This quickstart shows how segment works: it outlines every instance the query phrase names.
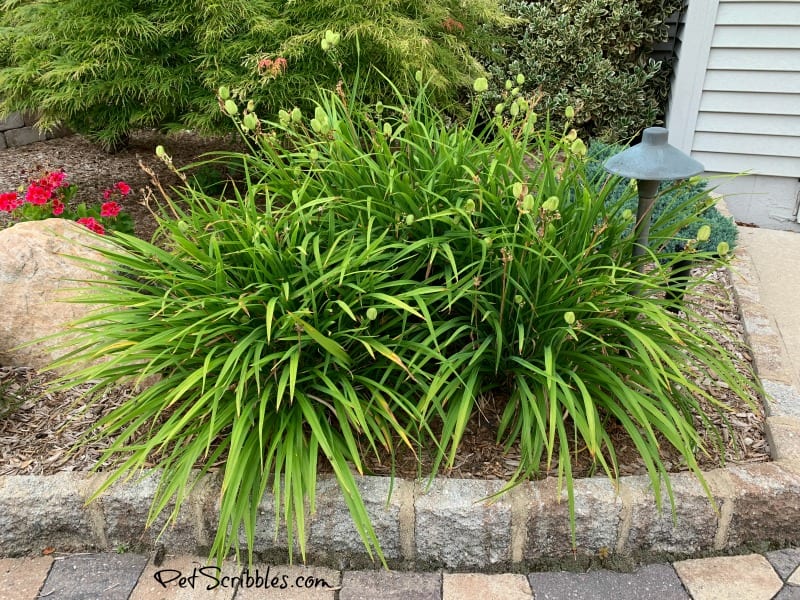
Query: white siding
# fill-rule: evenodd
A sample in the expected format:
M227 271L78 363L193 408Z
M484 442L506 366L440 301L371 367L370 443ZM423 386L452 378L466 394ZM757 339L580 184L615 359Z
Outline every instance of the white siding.
M693 78L693 85L677 83L673 90L673 102L679 105L669 118L669 128L688 127L691 131L675 136L676 145L702 162L708 171L736 173L745 172L796 178L800 177L800 0L689 0L687 31L692 23L692 4L696 21L692 32L695 50L691 66L687 66L688 56L681 55L678 77ZM680 100L678 93L688 93L692 97Z

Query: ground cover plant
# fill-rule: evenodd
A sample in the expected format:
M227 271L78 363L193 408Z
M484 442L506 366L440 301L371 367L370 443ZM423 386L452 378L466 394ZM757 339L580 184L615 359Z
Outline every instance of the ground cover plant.
M235 94L258 100L265 116L286 104L303 105L315 83L333 87L343 71L349 78L356 71L357 57L388 74L400 87L411 85L415 69L429 67L438 102L450 104L481 69L475 57L489 55L491 36L479 25L507 21L494 1L425 0L368 2L353 0L283 2L275 0L227 0L223 2L131 2L127 0L63 0L55 3L38 0L3 0L0 12L0 114L17 111L40 113L40 127L48 129L60 123L113 149L124 145L130 131L150 127L229 133L229 121L217 110L216 87L226 81ZM365 92L377 97L383 90L379 87ZM336 61L329 60L328 52L334 52ZM330 29L331 38L322 37Z
M174 500L176 513L197 478L223 457L220 521L211 552L220 559L239 544L239 531L252 552L259 503L266 489L273 491L276 512L286 524L290 553L296 545L305 557L305 503L313 511L319 461L332 468L367 551L384 559L355 482L367 452L390 460L399 446L433 448L436 457L429 476L450 464L479 397L491 393L507 398L497 439L520 448L520 466L505 489L538 472L541 464L555 465L572 507L571 452L586 449L607 476L618 476L616 451L608 428L624 427L645 463L657 501L670 482L658 447L671 444L702 481L695 455L705 451L695 421L712 425L698 404L698 396L725 411L690 375L711 372L740 397L748 399L749 379L739 374L709 330L726 331L671 294L670 267L688 256L714 264L719 253L702 251L692 239L681 252L660 247L698 217L690 211L676 221L671 213L698 204L694 195L656 216L645 256L634 256L628 195L612 200L620 180L589 176L586 144L568 129L553 131L528 99L517 95L487 115L480 99L489 82L476 79L474 111L467 122L450 122L431 102L424 82L412 96L397 90L376 104L360 102L359 90L321 90L311 115L287 105L276 121L260 120L254 109L220 88L220 101L250 144L248 153L221 153L208 160L224 165L235 163L244 178L225 198L188 185L167 198L156 245L118 232L97 249L111 262L90 265L109 279L76 301L104 306L75 329L79 341L58 366L72 369L61 385L89 384L97 392L125 381L156 380L99 422L93 434L115 439L105 457L123 457L103 488L144 467L155 452L164 471L152 508L152 519ZM474 126L483 115L490 125L479 130ZM706 282L688 280L689 289Z

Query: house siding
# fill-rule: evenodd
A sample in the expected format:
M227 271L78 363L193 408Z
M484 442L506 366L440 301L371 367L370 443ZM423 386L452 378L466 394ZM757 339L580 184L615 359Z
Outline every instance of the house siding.
M702 86L690 142L687 149L712 172L743 172L795 178L800 176L800 2L780 0L759 1L719 0L711 35ZM691 68L702 69L702 65L695 64ZM692 58L683 56L684 63Z
M667 120L671 143L702 163L709 174L751 174L748 176L714 181L727 196L729 205L737 219L763 226L800 230L797 224L800 195L800 31L800 0L689 0L685 28L681 33L680 50Z

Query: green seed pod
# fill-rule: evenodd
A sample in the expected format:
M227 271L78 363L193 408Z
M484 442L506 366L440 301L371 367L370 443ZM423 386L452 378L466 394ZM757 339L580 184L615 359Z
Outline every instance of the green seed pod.
M378 315L377 311L374 307L370 307L366 312L367 319L371 321L376 319Z
M516 87L511 90L511 94L514 96L516 96L520 94L520 88L518 87Z
M384 105L381 101L377 101L375 106L375 110L376 114L380 115L383 113L384 109Z
M487 248L491 248L493 244L493 239L488 237L483 240L485 245Z
M286 125L290 122L291 118L290 113L285 110L281 109L278 113L279 120L281 124Z
M309 157L312 162L318 161L319 157L319 152L314 148L313 147L309 153Z
M573 153L579 156L585 156L588 150L584 142L579 138L572 142L570 149Z
M573 106L567 106L565 109L565 117L568 119L573 119L575 115L575 111Z
M312 118L310 122L311 127L314 132L319 133L322 131L322 126L320 122L315 118Z
M243 120L243 124L244 128L249 130L253 130L257 129L258 124L258 120L255 114L249 113L244 116Z
M250 100L249 102L248 100L247 106L246 108L248 112L254 112L255 108L255 104L254 101Z
M423 73L421 70L417 70L415 73L415 80L419 83L421 84L423 80Z
M519 116L520 108L516 101L514 101L511 105L509 109L510 115L513 117Z
M163 146L164 145L157 145L155 149L155 154L158 158L162 159L166 157L166 152Z
M571 326L575 323L576 319L574 312L570 311L569 311L564 314L564 319L567 324Z
M512 193L514 198L521 198L523 195L523 191L524 185L520 182L515 182L512 186Z
M524 210L529 212L534 209L535 200L532 194L528 194L523 198L522 206Z
M239 114L239 108L233 100L225 100L225 112L232 116Z
M711 232L711 227L708 225L702 225L698 230L696 235L696 239L700 242L705 242L710 238Z
M718 244L717 249L717 253L721 256L725 256L729 253L730 249L730 247L728 243L724 241L723 241Z
M391 137L392 133L392 128L390 124L388 123L384 123L383 128L383 133L385 137Z
M470 199L467 199L464 205L464 210L469 214L473 212L474 212L476 206L474 200Z
M505 108L505 106L503 103L499 103L495 106L494 110L495 114L502 114Z
M181 233L185 233L187 232L189 228L188 224L185 221L181 220L177 222L177 224L178 228Z
M522 296L522 295L517 294L516 296L515 294L514 300L516 304L520 305L524 303L524 299Z
M474 91L478 93L482 93L488 90L488 80L484 77L480 77L474 80L473 87Z
M230 89L226 86L221 86L218 90L218 97L224 101L227 100L231 98Z
M331 48L332 47L330 43L327 39L322 39L321 42L321 47L324 52L328 52Z
M296 124L301 122L302 120L302 112L300 108L296 107L295 106L291 112L291 121Z
M512 81L510 80L506 80L505 84L505 88L508 92L509 91L512 89L513 85Z
M523 85L525 81L525 79L524 75L520 73L516 77L516 81L518 85Z
M624 220L628 220L632 218L633 214L631 210L629 209L625 209L622 213L622 217Z
M411 226L415 222L415 218L413 214L408 214L405 218L405 222L407 226Z
M238 108L236 104L233 100L229 99L224 102L224 106L226 111L230 116L234 116L238 114Z
M558 208L560 203L560 199L556 196L549 196L542 204L542 210L546 212L553 212L559 209Z

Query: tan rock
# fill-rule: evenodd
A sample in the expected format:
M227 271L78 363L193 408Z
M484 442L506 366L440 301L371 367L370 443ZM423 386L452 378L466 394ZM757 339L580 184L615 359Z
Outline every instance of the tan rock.
M62 219L48 219L42 221L24 222L0 231L0 298L3 314L0 324L0 364L44 368L67 351L53 347L57 342L50 340L19 347L67 328L67 324L88 314L96 306L64 302L89 288L89 284L79 280L100 278L71 257L102 260L101 254L87 247L99 243L82 225Z

